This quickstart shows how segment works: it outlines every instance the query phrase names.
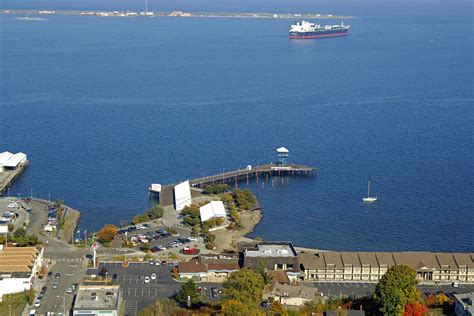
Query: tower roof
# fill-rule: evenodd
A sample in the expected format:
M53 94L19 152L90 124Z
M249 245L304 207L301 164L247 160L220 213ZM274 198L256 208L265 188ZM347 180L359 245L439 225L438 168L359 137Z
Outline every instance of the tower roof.
M277 152L280 153L289 153L289 150L288 149L284 147L281 147L277 149Z

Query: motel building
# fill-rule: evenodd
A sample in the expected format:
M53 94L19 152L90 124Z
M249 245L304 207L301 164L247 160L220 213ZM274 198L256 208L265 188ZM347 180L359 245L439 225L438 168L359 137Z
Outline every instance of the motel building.
M39 272L42 265L43 255L43 248L29 247L6 247L0 246L0 302L4 294L10 294L22 292L29 289L35 283L36 277Z
M387 271L391 266L398 265L407 265L415 270L419 281L429 283L433 282L444 283L459 282L474 283L474 253L442 253L420 252L320 252L318 253L299 253L298 257L303 278L307 280L338 281L348 281L377 282Z

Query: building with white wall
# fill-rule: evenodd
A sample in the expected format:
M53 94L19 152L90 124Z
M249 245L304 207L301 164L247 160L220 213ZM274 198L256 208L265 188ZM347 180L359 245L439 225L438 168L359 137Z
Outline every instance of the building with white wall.
M0 250L0 301L4 294L9 294L22 292L29 289L34 283L42 265L43 255L43 248L29 247L6 247Z
M184 207L189 206L190 206L192 202L191 197L191 192L189 180L187 180L175 186L174 187L174 194L175 208L177 211L181 211Z
M200 212L200 217L202 222L215 218L226 218L226 213L224 205L222 201L212 201L207 204L199 208Z
M21 152L14 154L10 153L12 152L5 151L5 152L0 153L0 172L6 171L9 170L14 170L20 166L22 164L27 162L27 155Z
M73 316L98 316L102 315L115 316L119 316L122 299L122 293L120 285L80 285L78 291L74 304L73 311Z

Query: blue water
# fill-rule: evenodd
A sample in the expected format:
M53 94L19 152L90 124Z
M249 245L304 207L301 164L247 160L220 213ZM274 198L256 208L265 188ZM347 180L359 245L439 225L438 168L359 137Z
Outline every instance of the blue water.
M283 145L290 149L290 161L318 166L319 170L314 177L282 179L251 185L263 206L265 216L252 235L269 240L291 240L298 245L327 249L382 250L474 251L473 173L473 63L472 4L468 2L445 3L441 1L390 2L383 7L367 0L357 5L342 0L322 2L320 8L307 1L264 1L258 5L248 2L203 2L181 0L177 2L150 2L151 9L164 10L178 6L184 10L314 12L354 15L349 37L301 41L287 39L289 20L134 18L106 18L71 16L48 16L48 21L21 21L10 15L0 15L0 150L23 151L29 155L31 165L10 190L10 195L17 196L59 197L82 212L81 227L92 231L106 222L121 223L150 206L147 189L151 182L166 183L275 160L275 149ZM136 2L90 1L62 2L2 1L1 8L80 9L139 9ZM371 205L362 203L369 177L379 201Z

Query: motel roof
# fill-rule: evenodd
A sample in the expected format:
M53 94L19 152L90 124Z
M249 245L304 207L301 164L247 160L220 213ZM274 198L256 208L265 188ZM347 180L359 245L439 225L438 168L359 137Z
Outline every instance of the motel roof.
M327 266L328 265L332 265L336 268L342 268L343 266L342 260L339 252L324 252L323 255Z
M455 261L459 267L464 266L470 269L473 269L474 267L474 261L472 255L473 254L463 253L453 253L453 256Z
M436 253L436 257L438 260L440 266L447 266L450 268L457 268L457 265L455 261L452 253Z
M6 247L0 251L0 272L8 273L19 272L30 272L36 258L39 252L38 248L32 247Z
M362 265L369 265L372 267L378 267L378 263L376 258L375 253L371 252L359 252L358 254L360 261Z
M376 256L379 266L385 266L390 267L394 265L396 265L395 264L392 253L388 252L375 252Z
M341 252L341 257L344 265L359 266L360 266L361 263L360 262L359 256L354 252Z

